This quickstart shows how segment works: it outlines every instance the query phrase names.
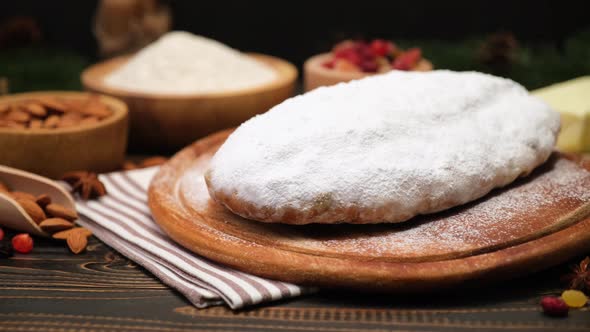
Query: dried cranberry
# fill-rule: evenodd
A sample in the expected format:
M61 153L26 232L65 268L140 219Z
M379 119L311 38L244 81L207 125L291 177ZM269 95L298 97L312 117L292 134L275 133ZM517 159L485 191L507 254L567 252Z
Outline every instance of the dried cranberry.
M321 64L324 68L332 69L334 68L335 60L336 59L331 59L326 61Z
M371 42L370 47L372 51L375 56L385 56L389 54L393 49L393 44L390 42L380 39L376 39Z
M355 50L358 55L364 60L369 59L374 59L375 55L372 50L369 44L365 42L361 41L359 41L355 46Z
M13 247L15 251L25 254L31 252L33 248L33 240L29 234L25 233L20 233L22 234L15 235L12 239L12 247Z
M401 70L410 70L415 67L421 58L421 50L418 48L412 48L401 54L394 60L392 65L394 69Z
M340 50L335 52L333 56L337 59L343 59L349 61L349 62L358 66L359 65L361 61L361 57L355 50L351 48L347 48L347 49Z
M549 316L558 317L563 317L568 315L569 307L561 298L557 297L549 296L545 296L541 301L541 305L545 314Z
M4 237L4 232L2 228L0 228L0 242Z
M372 73L377 72L378 68L378 65L376 61L374 60L366 60L362 62L361 61L360 67L363 72L370 72Z

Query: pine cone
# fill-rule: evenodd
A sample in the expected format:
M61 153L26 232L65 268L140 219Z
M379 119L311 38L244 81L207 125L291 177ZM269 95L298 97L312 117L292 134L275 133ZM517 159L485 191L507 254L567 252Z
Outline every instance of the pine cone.
M500 69L508 67L516 61L516 57L519 47L519 43L513 34L509 32L501 32L490 35L487 39L481 46L478 53L478 58L481 63Z

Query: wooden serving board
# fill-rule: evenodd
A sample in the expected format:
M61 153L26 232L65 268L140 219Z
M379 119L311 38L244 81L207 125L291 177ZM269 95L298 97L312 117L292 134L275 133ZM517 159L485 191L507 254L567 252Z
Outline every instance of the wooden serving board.
M557 264L590 250L590 173L575 160L557 154L530 176L506 188L497 190L476 202L441 213L418 217L402 224L358 225L311 225L299 226L261 223L245 219L233 214L210 198L203 177L211 157L232 131L226 130L202 139L181 151L162 167L153 180L149 190L149 204L156 221L170 237L188 249L213 260L256 275L301 284L332 287L397 291L421 291L456 285L468 281L478 282L511 278Z

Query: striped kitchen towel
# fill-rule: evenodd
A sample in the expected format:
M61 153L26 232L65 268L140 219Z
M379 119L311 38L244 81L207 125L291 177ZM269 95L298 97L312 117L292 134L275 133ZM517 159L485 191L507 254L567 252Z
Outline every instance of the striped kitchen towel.
M81 217L78 223L91 230L95 236L122 254L150 271L163 282L181 293L197 307L201 308L225 303L233 310L256 304L294 297L310 290L289 283L265 279L225 267L193 253L180 246L167 237L152 218L147 203L147 189L152 176L157 172L157 167L145 169L99 175L100 179L106 187L109 194L93 201L76 201Z

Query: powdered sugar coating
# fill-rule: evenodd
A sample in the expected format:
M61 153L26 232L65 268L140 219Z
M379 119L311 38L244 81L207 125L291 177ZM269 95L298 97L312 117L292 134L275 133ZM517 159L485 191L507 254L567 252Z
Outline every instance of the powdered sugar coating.
M496 187L504 186L523 174L527 174L547 159L553 148L559 128L559 116L544 103L528 94L524 88L513 81L475 72L436 71L423 73L394 71L389 73L313 91L285 101L264 114L245 122L231 135L214 156L208 175L208 185L212 196L235 212L251 219L282 222L287 211L298 211L297 219L290 223L335 222L374 223L404 221L418 214L432 213L477 199ZM237 205L219 198L226 195L257 209L242 209ZM341 211L357 211L353 218Z

